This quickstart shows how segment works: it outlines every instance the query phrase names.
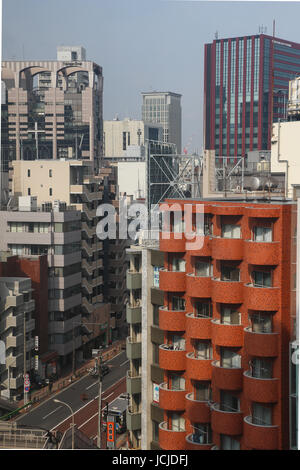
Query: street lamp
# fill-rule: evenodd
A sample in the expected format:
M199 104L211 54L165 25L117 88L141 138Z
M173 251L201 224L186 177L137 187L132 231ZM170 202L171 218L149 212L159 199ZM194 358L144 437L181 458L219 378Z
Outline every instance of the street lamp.
M74 413L70 405L58 399L53 399L54 402L62 404L66 406L70 409L72 418L72 450L74 450L74 434L75 428L74 417Z

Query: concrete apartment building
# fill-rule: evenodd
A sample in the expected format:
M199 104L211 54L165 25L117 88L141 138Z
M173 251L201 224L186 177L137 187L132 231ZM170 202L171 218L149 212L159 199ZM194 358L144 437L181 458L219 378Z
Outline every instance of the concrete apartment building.
M150 124L140 120L134 120L127 118L122 120L116 119L110 121L106 120L103 123L103 152L105 157L121 157L125 155L127 149L131 146L139 146L144 145L147 140L163 141L163 125L152 123Z
M145 241L138 245L133 245L127 250L130 266L127 272L127 287L129 291L129 301L126 308L129 327L129 336L127 340L127 356L130 361L130 369L127 375L127 392L129 396L129 405L127 413L127 427L129 431L130 448L146 450L150 448L154 450L159 449L158 440L158 427L163 417L163 412L159 406L158 398L159 394L158 389L163 380L163 373L158 364L158 349L163 339L163 334L159 327L158 316L159 306L163 305L163 294L159 287L159 268L163 266L163 255L151 241L148 245Z
M94 168L99 168L102 154L102 136L103 132L102 109L102 93L103 85L102 68L93 62L84 60L64 60L50 61L2 61L2 80L5 85L8 121L8 137L10 148L10 160L44 159L75 158L94 161Z
M160 288L164 293L164 307L159 310L159 323L164 332L164 343L159 346L159 364L164 373L165 386L159 386L159 405L164 411L164 419L159 426L159 445L164 450L208 450L212 449L231 450L283 450L289 448L290 419L289 410L289 344L293 334L295 311L293 278L294 274L292 247L292 213L295 201L279 199L266 201L255 199L239 202L233 199L215 199L189 200L195 213L197 204L201 204L204 210L204 230L202 247L187 249L185 237L175 239L174 226L169 230L169 239L160 238L160 249L164 254L164 269L160 271ZM182 206L185 201L177 200L166 200L170 204L176 203ZM193 230L197 222L193 219Z
M34 375L44 378L48 378L57 372L58 352L49 349L49 329L48 308L44 308L48 305L48 262L46 254L40 255L22 256L12 255L11 252L0 252L0 277L26 277L31 279L32 289L32 298L35 304L35 308L33 313L33 317L35 321L35 328L34 333L36 340L34 356L36 361L38 356L38 368L35 367ZM35 377L31 377L31 381L35 381Z
M155 91L151 92L143 92L142 97L143 101L142 106L142 120L146 123L158 123L163 125L163 142L176 144L177 151L176 153L180 154L182 149L182 128L181 105L181 95L173 92L160 92Z
M9 399L15 399L16 395L23 391L23 374L34 372L34 346L35 342L34 337L35 324L34 315L35 303L32 297L32 290L31 279L24 277L0 277L0 339L5 342L6 353L5 364L0 364L0 373L1 395Z
M50 203L54 206L57 201L64 201L67 206L79 212L78 231L79 235L78 240L81 251L80 267L81 277L81 288L82 322L86 325L89 334L84 340L83 354L89 354L93 347L99 346L99 341L105 344L111 339L110 324L110 305L103 302L103 278L102 274L103 266L103 242L96 236L96 227L98 219L96 215L97 208L103 201L103 177L93 175L93 163L80 160L44 160L42 161L18 161L12 162L11 192L15 195L23 195L34 194L37 198L37 204ZM60 228L64 233L64 227Z
M32 202L32 198L25 198L25 202L21 196L17 210L0 211L1 229L0 249L22 257L28 257L45 254L48 262L48 347L50 351L56 351L59 357L59 366L64 366L71 358L74 345L77 350L82 346L80 325L82 317L81 308L82 299L81 248L81 215L79 211L69 210L65 207L52 208L48 205L37 206Z

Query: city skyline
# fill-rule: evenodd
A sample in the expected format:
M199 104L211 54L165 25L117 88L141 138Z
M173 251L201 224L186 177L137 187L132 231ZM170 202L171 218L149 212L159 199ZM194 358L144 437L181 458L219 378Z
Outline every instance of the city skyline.
M103 68L104 84L104 120L112 119L117 115L121 118L141 119L142 92L158 90L170 91L182 94L182 148L187 147L189 152L196 150L201 151L203 142L203 110L204 44L212 41L217 33L219 38L256 34L262 26L267 27L266 33L272 35L273 19L276 25L276 37L298 42L297 29L297 20L299 9L299 2L205 2L167 1L155 0L151 2L131 0L113 2L88 0L82 10L82 0L71 1L67 0L62 4L54 0L48 3L31 0L25 3L20 0L3 0L3 18L2 42L3 60L35 60L42 59L56 60L56 47L60 45L82 45L87 50L87 60L93 60ZM42 21L47 16L47 22ZM66 16L70 20L65 22Z

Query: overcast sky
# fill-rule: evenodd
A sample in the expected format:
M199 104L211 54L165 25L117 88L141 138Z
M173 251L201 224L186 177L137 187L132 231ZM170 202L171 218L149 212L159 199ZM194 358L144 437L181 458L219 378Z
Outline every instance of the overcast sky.
M104 119L112 119L118 114L119 118L129 117L137 119L141 119L141 92L154 90L163 91L171 91L182 94L183 146L189 145L189 151L201 150L202 146L203 108L203 58L204 44L213 41L217 30L219 38L254 34L258 33L260 24L267 27L267 34L272 35L273 18L276 22L276 36L300 43L299 19L300 15L300 2L260 1L231 2L164 0L3 0L2 25L2 59L24 60L56 60L56 45L81 45L86 48L88 60L92 60L103 66L104 84Z

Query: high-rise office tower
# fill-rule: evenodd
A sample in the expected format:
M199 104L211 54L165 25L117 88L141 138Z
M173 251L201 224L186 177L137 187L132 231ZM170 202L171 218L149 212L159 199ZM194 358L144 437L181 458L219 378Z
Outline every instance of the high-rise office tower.
M159 123L163 125L163 142L176 144L177 149L177 153L181 153L181 135L182 131L181 126L181 95L173 92L158 92L155 91L147 93L143 91L142 95L143 99L142 110L142 120L147 123Z
M2 66L2 79L6 87L3 101L7 102L8 126L8 139L10 155L10 160L25 160L71 158L94 161L94 167L99 169L102 152L102 87L103 83L102 68L94 62L88 61L59 61L3 61Z
M257 35L215 40L211 43L205 45L204 104L204 149L215 149L217 156L244 156L248 151L257 150L270 150L272 133L271 124L279 119L285 117L287 104L289 80L300 72L300 44L262 34Z

